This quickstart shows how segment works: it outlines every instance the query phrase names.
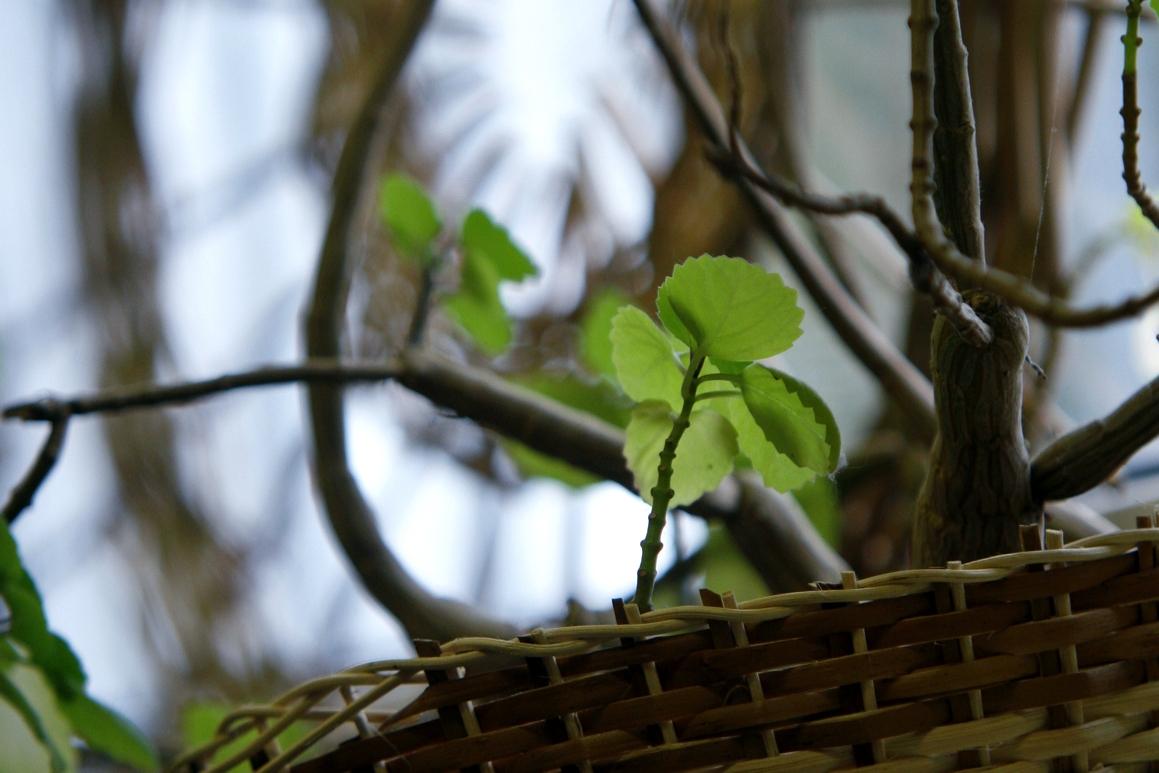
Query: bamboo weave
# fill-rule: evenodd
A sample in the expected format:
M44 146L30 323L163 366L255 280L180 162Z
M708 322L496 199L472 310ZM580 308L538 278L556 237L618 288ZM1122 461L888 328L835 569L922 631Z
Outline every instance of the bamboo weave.
M538 629L514 641L464 637L447 643L415 642L419 657L370 663L303 684L266 705L242 706L222 721L215 739L176 760L173 771L406 771L657 770L802 771L1091 770L1159 770L1159 528L1148 527L1061 544L1061 534L1048 534L1047 549L1020 552L937 569L910 570L859 580L848 572L841 588L786 593L743 602L704 591L701 604L639 613L633 605L615 604L617 624ZM292 725L310 730L282 749L276 738Z

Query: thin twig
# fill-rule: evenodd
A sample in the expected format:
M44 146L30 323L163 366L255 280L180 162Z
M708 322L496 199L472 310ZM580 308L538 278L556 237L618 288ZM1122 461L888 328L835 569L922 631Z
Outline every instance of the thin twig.
M759 225L773 241L789 263L838 335L862 364L884 385L886 393L905 407L921 431L932 436L935 427L932 389L927 379L896 347L853 300L829 267L784 213L775 198L748 180L736 176L734 180L754 210ZM700 69L678 42L674 33L663 20L654 0L633 0L638 12L685 102L699 123L711 148L718 155L727 151L733 143L747 164L756 167L752 154L741 139L730 137L724 111Z
M1087 9L1087 24L1084 32L1083 44L1077 73L1067 109L1065 128L1068 148L1073 152L1078 145L1076 139L1081 120L1091 91L1090 86L1101 48L1102 30L1108 17L1107 10L1095 7Z
M421 345L430 313L434 286L435 267L431 265L424 265L421 271L417 299L406 340L407 348L415 348Z
M1142 43L1142 38L1138 36L1138 23L1142 4L1141 0L1129 0L1127 8L1127 32L1124 37L1125 59L1122 77L1123 103L1121 114L1123 121L1122 143L1123 147L1123 177L1129 194L1137 203L1145 216L1155 227L1159 229L1159 205L1148 195L1138 164L1138 148L1140 137L1138 129L1138 121L1141 111L1138 106L1136 57L1138 48Z
M49 420L52 425L33 463L24 476L13 489L2 510L4 520L10 525L15 522L24 510L31 506L40 487L54 468L61 453L69 422L69 413L67 408L58 408L54 416Z

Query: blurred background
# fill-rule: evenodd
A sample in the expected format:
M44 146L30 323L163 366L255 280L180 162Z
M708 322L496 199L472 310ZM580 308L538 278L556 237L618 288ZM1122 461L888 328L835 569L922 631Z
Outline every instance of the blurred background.
M330 186L341 145L386 48L396 44L407 3L352 0L47 0L5 4L0 35L0 402L142 382L192 379L302 358L301 318L330 207ZM229 704L273 695L306 678L364 661L412 654L406 632L362 590L324 523L311 483L302 395L294 386L231 393L186 407L73 420L62 460L14 532L46 601L50 623L82 656L94 695L123 712L169 749L185 744L181 729ZM592 379L581 358L583 320L610 293L650 309L656 286L679 260L705 252L750 256L798 284L730 187L719 179L630 3L599 0L441 0L423 29L387 109L380 172L405 172L426 185L449 224L480 205L506 226L538 266L540 275L502 294L518 325L509 351L487 359L440 314L431 319L429 347L517 378L570 374ZM563 618L569 599L596 610L631 591L647 508L615 484L573 485L524 473L494 437L395 386L351 387L347 418L351 463L394 553L422 585L522 627ZM1122 191L1119 120L1122 18L1116 2L967 3L989 253L999 262L1033 253L1036 282L1081 304L1115 300L1159 278L1155 238ZM906 6L893 0L745 0L729 4L730 45L740 59L744 99L741 129L767 167L820 191L869 190L908 213L909 92ZM844 435L846 466L801 499L820 532L862 574L901 566L910 507L923 473L925 445L805 297L804 337L778 364L814 386L833 409ZM1027 428L1035 445L1108 411L1159 371L1159 312L1108 328L1059 335L1036 327L1031 353L1048 377L1030 386ZM930 312L909 290L902 258L873 223L796 217L860 302L918 365L926 366ZM349 353L381 360L402 345L416 297L416 271L394 256L370 201L359 216L360 254L348 324ZM669 599L705 583L750 597L767 591L722 533L691 516L677 516L660 567L683 567ZM1125 523L1159 499L1159 453L1153 444L1083 503ZM729 101L719 2L687 2L670 9L710 80ZM1143 179L1159 180L1159 67L1146 45L1141 53ZM34 456L44 428L0 423L0 484L11 488Z

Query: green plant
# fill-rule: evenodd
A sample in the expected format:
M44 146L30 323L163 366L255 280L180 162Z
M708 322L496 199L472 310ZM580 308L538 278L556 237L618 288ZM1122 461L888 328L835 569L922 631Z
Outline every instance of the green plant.
M151 746L127 720L91 698L85 691L86 676L79 660L65 640L49 630L40 594L24 566L6 522L0 518L0 744L5 764L38 765L37 756L45 756L53 772L76 769L76 755L69 742L75 736L94 750L140 770L156 770L158 763ZM7 755L20 749L27 753L20 763L14 763ZM32 736L32 745L19 737L25 731ZM20 722L11 721L14 715Z
M786 492L836 468L840 452L840 435L833 415L813 390L785 373L756 362L786 351L800 335L803 312L796 304L796 291L786 287L779 277L739 258L703 256L681 263L658 290L657 309L662 328L636 307L623 306L612 320L612 358L621 388L637 403L627 427L624 453L642 498L652 505L638 573L635 600L642 610L650 608L662 533L668 509L689 503L718 485L739 460L759 473L767 485Z

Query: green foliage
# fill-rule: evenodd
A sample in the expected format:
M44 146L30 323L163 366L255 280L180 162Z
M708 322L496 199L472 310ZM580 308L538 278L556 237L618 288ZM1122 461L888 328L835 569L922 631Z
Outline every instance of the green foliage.
M731 590L739 601L762 597L770 592L768 586L738 548L727 528L718 522L710 526L708 539L701 554L701 566L706 587Z
M580 351L583 362L594 374L614 380L615 376L611 338L613 319L622 306L629 304L628 296L616 289L610 288L600 292L589 302L580 327Z
M637 308L623 307L611 321L612 362L623 391L639 403L627 428L624 454L641 496L653 505L638 575L636 599L643 609L649 608L661 533L668 508L688 503L717 486L737 462L752 464L767 484L785 492L835 469L840 455L840 435L832 414L813 390L793 378L752 361L785 352L800 335L803 312L796 304L796 293L775 276L739 258L701 256L679 264L658 291L657 310L663 330Z
M474 209L464 219L457 241L462 257L458 290L444 299L444 310L489 354L498 354L509 344L512 336L511 322L501 301L499 287L502 281L517 282L536 274L536 268L525 252L515 244L506 230L495 222L482 210ZM438 252L436 243L442 229L442 222L434 205L420 185L405 176L391 175L383 181L380 191L380 215L396 250L428 272L436 272L442 268L443 258Z
M436 258L433 246L442 225L433 203L419 184L406 176L392 175L384 180L380 188L379 204L381 217L388 230L393 244L398 252L425 267L434 265Z
M827 543L835 548L839 546L841 529L841 516L840 499L837 486L833 480L826 476L818 476L793 491L793 495L811 522Z
M536 269L526 254L515 245L506 230L496 224L481 210L476 209L469 214L465 221L460 240L463 256L459 289L444 301L445 309L452 318L473 337L478 345L489 354L497 354L507 347L512 337L511 323L499 296L499 284L501 280L520 281L536 273Z
M626 305L613 317L611 329L612 358L619 385L628 396L639 402L654 399L662 400L674 411L679 411L682 402L681 387L684 377L683 368L670 338L640 309Z
M225 704L210 702L194 702L183 707L180 722L183 748L197 748L210 741L215 737L218 727L235 708ZM278 747L285 749L303 738L312 729L308 722L294 722L277 736ZM240 735L216 751L212 759L223 760L244 748L257 736L256 731L249 731ZM230 768L230 773L241 773L253 770L247 761ZM320 752L323 747L316 747L315 752Z
M680 264L659 289L657 300L659 316L667 330L695 351L717 360L736 361L751 361L772 356L787 350L801 333L800 326L804 313L796 304L796 291L784 286L780 278L742 259L703 255Z
M33 738L47 749L54 770L71 769L67 754L46 730L57 716L62 716L71 733L114 760L143 770L156 768L157 762L150 746L127 721L89 698L84 691L86 677L79 661L65 640L49 631L40 595L20 559L16 544L6 524L0 524L0 603L0 609L7 608L10 619L6 630L0 629L0 699L24 721ZM30 680L16 677L29 669L50 688L50 701L22 688Z
M682 435L670 482L671 492L668 506L676 507L690 503L706 492L712 490L731 472L737 451L735 431L725 418L714 411L703 410L692 413L689 426ZM652 400L641 403L633 410L631 419L627 427L624 452L640 495L649 504L653 503L652 490L660 480L656 460L673 427L675 417L664 402Z

